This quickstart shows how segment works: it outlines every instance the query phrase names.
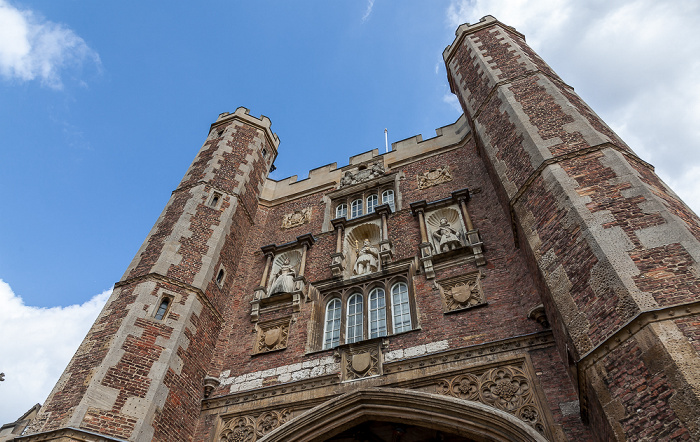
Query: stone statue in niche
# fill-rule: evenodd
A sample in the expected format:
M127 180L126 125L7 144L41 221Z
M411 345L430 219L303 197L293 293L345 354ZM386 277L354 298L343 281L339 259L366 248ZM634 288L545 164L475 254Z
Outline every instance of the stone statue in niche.
M281 293L290 293L294 291L294 280L296 273L288 257L282 257L282 264L278 272L274 275L275 278L270 290L270 295Z
M379 162L374 164L371 168L362 169L354 173L350 171L345 172L344 176L341 179L340 183L340 187L344 187L373 179L382 176L384 173L383 163Z
M451 227L451 226L445 217L440 219L440 225L437 230L432 234L438 246L438 253L441 253L456 249L462 245L457 235L457 231Z
M354 273L357 275L361 275L378 271L378 264L379 252L377 248L373 246L368 239L364 239L362 248L358 249L357 243L356 246L357 259L354 268Z

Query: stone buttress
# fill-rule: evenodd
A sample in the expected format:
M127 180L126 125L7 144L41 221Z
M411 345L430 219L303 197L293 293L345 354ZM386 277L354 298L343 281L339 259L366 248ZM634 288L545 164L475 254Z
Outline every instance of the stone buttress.
M458 97L495 182L499 183L501 202L512 217L514 232L540 275L546 309L560 350L579 389L583 419L588 419L600 440L654 439L700 439L700 424L696 412L700 408L699 301L700 220L610 128L527 45L522 35L488 15L476 24L459 26L455 41L443 53L452 90Z
M276 156L279 139L271 131L269 118L253 118L244 107L232 114L222 113L212 126L208 138L121 280L117 283L109 300L41 410L40 414L26 433L27 441L37 437L46 440L65 438L88 440L91 433L129 440L191 440L200 410L206 369L211 359L227 300L224 294L228 292L243 248L236 245L247 233L253 222L261 189Z

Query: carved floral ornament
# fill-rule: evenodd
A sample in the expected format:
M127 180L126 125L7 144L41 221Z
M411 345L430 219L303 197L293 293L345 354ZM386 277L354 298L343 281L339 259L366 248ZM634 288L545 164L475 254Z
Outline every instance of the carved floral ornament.
M256 417L253 415L235 417L225 422L219 434L218 442L254 442L265 435L288 421L291 417L291 413L289 409L284 409L279 411L268 411L263 413Z
M450 171L449 166L443 166L417 175L418 189L420 190L441 184L447 182L452 181L453 179Z
M312 213L312 207L308 207L303 209L294 211L293 213L287 214L283 217L282 226L280 227L287 229L293 228L310 222Z
M436 393L455 397L461 399L480 402L514 415L534 428L541 434L545 435L545 425L543 416L530 384L530 380L522 369L512 366L504 366L489 370L479 376L474 374L462 374L451 378L441 379L435 387Z

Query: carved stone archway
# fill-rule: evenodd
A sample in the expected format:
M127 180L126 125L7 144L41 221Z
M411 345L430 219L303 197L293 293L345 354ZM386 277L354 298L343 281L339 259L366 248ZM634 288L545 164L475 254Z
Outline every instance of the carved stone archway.
M300 415L261 438L257 442L320 442L368 420L394 422L434 429L447 433L460 435L479 441L518 441L547 442L545 438L528 425L509 414L477 402L463 400L419 391L389 388L366 388L345 394L330 400Z

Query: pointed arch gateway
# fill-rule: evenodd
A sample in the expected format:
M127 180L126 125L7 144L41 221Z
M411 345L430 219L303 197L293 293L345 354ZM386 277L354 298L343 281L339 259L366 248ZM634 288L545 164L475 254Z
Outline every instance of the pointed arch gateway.
M477 441L520 441L547 442L545 438L532 428L512 415L477 402L462 400L450 397L418 391L392 388L365 388L348 393L332 399L300 415L261 438L257 442L316 442L324 441L344 431L369 421L390 422L438 430L444 433L458 435Z

